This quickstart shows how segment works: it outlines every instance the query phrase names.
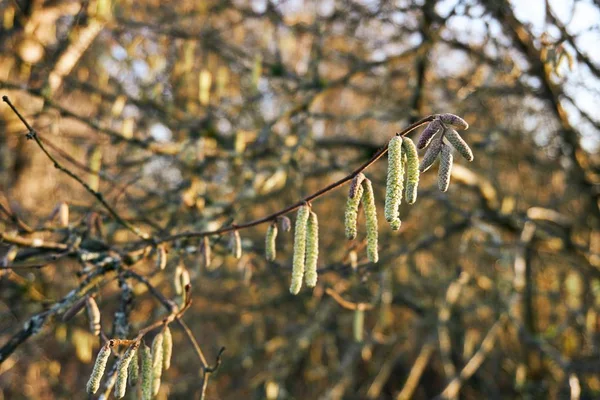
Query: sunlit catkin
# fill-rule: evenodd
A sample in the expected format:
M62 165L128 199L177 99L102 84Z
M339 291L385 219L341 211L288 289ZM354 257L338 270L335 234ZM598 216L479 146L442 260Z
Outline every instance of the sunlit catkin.
M163 366L164 345L164 335L161 331L160 333L156 335L152 343L152 395L155 396L157 395L160 388L161 382L161 378Z
M466 142L465 142L455 129L447 129L445 135L445 136L448 141L459 153L464 158L469 162L473 161L474 157L472 151Z
M210 269L210 268L212 261L212 253L208 236L204 236L202 240L201 245L201 249L202 259L204 266L206 269Z
M293 266L290 290L291 294L298 294L301 288L305 268L306 246L306 236L307 226L310 210L308 205L303 205L298 210L295 226L293 256Z
M265 239L265 256L267 261L271 261L275 260L276 256L276 240L278 232L278 228L276 223L271 223L268 228Z
M369 261L374 263L378 263L378 228L376 207L372 185L370 179L365 179L363 183L364 187L363 198L362 202L363 202L366 222L367 238L367 253Z
M444 144L441 149L440 162L438 173L438 186L441 192L446 192L449 186L450 180L451 172L453 161L452 149L448 146Z
M443 143L441 134L433 139L423 157L419 168L420 172L424 172L428 170L433 164L437 158L442 148Z
M362 342L364 335L364 309L359 307L354 311L353 326L353 334L355 342Z
M125 396L127 385L129 370L129 366L132 361L136 355L138 345L134 344L127 349L125 353L122 357L118 362L116 369L117 369L117 376L115 386L115 398L122 398Z
M406 172L407 176L406 193L406 199L409 204L415 203L417 196L417 191L420 173L419 170L419 160L416 147L413 141L406 137L403 141L402 145L404 152L402 153L406 154Z
M447 113L445 113L438 116L441 121L442 122L447 125L449 125L457 129L462 130L468 129L469 125L468 124L465 120L458 116L453 114Z
M86 388L88 393L92 394L96 393L100 385L100 382L105 371L106 365L111 353L112 341L109 341L101 348L97 356L93 369L92 373L88 381Z
M365 179L363 174L359 174L353 180L351 184L345 211L345 234L347 239L351 240L356 238L357 234L357 223L358 211L364 190L361 183L359 183L358 178L361 177L360 181L361 182Z
M399 209L402 199L404 167L402 161L402 148L403 138L400 136L395 136L390 141L388 147L388 165L386 185L385 210L385 220L391 225L392 229L396 230L400 228Z
M97 303L93 297L88 297L86 300L86 308L89 324L90 330L93 335L97 336L100 334L101 326L100 321L101 315Z
M318 219L317 214L311 211L309 217L307 224L306 257L306 263L305 282L308 287L315 287L318 279L317 268L318 255L319 251L318 226Z
M236 229L231 233L230 244L231 253L236 259L240 259L242 256L242 249L241 238L239 233Z
M133 387L137 385L139 378L139 368L138 353L136 350L136 353L132 359L129 365L128 379L129 385Z
M434 136L438 133L443 129L443 125L439 119L435 119L430 123L428 124L421 134L418 140L417 146L419 149L423 149L427 147L430 143Z
M151 350L148 346L144 344L141 351L142 365L142 374L141 378L142 386L142 400L150 400L152 397L152 371L153 371Z
M164 331L163 346L163 364L164 370L168 370L170 368L171 362L172 353L173 345L172 335L169 327L167 326Z

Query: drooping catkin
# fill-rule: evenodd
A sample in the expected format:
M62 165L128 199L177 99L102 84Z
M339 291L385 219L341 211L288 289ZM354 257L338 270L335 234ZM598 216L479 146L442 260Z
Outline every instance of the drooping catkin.
M386 222L390 223L393 230L397 230L400 228L399 207L401 203L402 197L404 174L404 169L402 161L402 149L403 138L400 136L395 136L390 141L388 147L388 165L386 185L385 210L384 208Z
M441 121L442 122L447 125L449 125L455 128L460 130L464 130L468 129L469 125L468 124L465 120L458 116L450 113L445 113L438 116Z
M275 260L276 256L276 240L278 232L278 228L275 222L269 225L266 235L265 240L265 256L267 261L271 261Z
M474 157L472 151L468 145L458 133L456 130L450 128L446 130L445 136L448 141L461 155L465 159L470 162L473 161Z
M101 326L100 322L101 318L100 312L97 303L93 297L87 297L86 302L86 308L89 324L90 330L93 335L97 336L100 334Z
M308 287L315 287L318 280L317 265L319 249L318 228L318 219L317 214L311 211L309 217L307 224L306 257L306 263L305 282Z
M156 265L158 269L163 270L165 269L168 260L167 253L165 246L161 245L159 245L157 249L156 261Z
M171 362L172 353L173 345L172 335L169 327L167 325L164 330L163 347L164 352L163 357L163 366L164 370L168 370L170 368Z
M142 400L150 400L152 397L152 387L153 383L152 374L153 370L152 361L152 356L150 348L144 344L141 351L142 361L142 374L141 378L142 386Z
M236 259L240 259L242 256L242 249L241 238L239 233L237 230L233 230L231 234L230 241L230 245L231 253Z
M103 345L98 354L94 365L92 373L87 383L86 389L88 393L92 394L96 393L100 385L100 382L105 371L106 365L111 353L111 349L113 345L113 341L109 341Z
M132 359L129 365L128 379L129 385L133 387L137 385L139 378L139 368L138 353L136 350L136 353Z
M418 140L417 146L419 149L423 149L427 147L430 143L434 136L442 130L443 126L440 120L436 118L431 122L427 126L423 131L420 136Z
M163 332L159 332L154 338L152 345L152 395L155 396L157 395L160 388L163 365L164 347L163 348L164 340L164 336Z
M424 172L428 170L433 164L437 158L442 148L443 142L441 134L433 139L423 157L419 168L420 172Z
M362 199L364 188L363 190L362 183L359 183L358 177L361 176L360 182L364 180L364 174L360 174L352 180L345 210L345 234L347 239L351 240L356 238L357 234L357 221L359 205Z
M185 287L191 282L189 273L185 267L181 264L176 267L174 278L174 287L177 295L182 295L185 291Z
M202 239L201 245L201 249L202 259L204 266L204 268L209 269L211 265L212 259L212 253L208 236L204 236Z
M371 182L369 179L365 179L363 183L364 187L363 198L362 202L363 202L366 222L367 238L367 253L369 261L374 263L378 263L378 231L377 214L373 190Z
M117 376L115 386L115 398L121 398L125 396L127 385L130 364L136 355L138 346L137 344L133 344L127 349L125 353L118 362L117 367Z
M298 210L295 226L293 256L293 266L290 290L291 294L298 294L301 289L305 266L306 248L306 234L307 226L310 210L308 205L303 205Z
M451 172L453 161L452 149L448 146L444 144L442 147L440 155L440 163L438 173L438 187L442 192L446 192L449 186L450 180Z
M407 176L406 193L406 199L409 204L414 204L417 198L417 192L420 174L418 153L414 142L409 138L405 138L402 145L407 158L406 161L406 172Z
M364 335L364 309L359 307L354 310L353 327L353 334L355 342L362 342Z

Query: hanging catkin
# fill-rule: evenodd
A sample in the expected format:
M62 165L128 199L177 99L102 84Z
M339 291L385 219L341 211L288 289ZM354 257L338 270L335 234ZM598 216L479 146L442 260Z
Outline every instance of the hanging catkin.
M316 213L311 211L307 224L306 259L306 263L305 282L308 287L315 287L318 279L317 264L319 248L318 235L318 219Z
M152 387L153 383L152 376L152 357L150 348L144 344L142 350L142 374L141 378L142 384L142 400L150 400L152 397Z
M276 256L276 241L278 230L277 223L273 222L268 227L265 239L265 256L267 261L271 261L275 260Z
M362 202L363 202L366 222L367 238L367 253L369 261L374 263L378 263L378 233L377 214L373 190L371 182L369 179L365 179L363 183L364 187L363 198Z
M137 344L132 344L125 352L125 353L118 362L116 369L117 369L117 375L115 387L115 398L122 398L125 396L127 385L129 369L130 364L136 355L138 346Z
M443 126L440 120L436 118L430 123L426 127L421 134L418 141L417 146L419 149L423 149L427 147L430 143L433 137L443 129Z
M364 190L362 186L362 182L365 178L361 172L352 181L350 188L345 211L345 234L347 239L351 240L356 238L357 234L357 224L358 210Z
M170 368L171 362L173 344L172 335L169 327L167 325L164 330L163 347L163 364L164 370L168 370Z
M293 266L290 290L291 294L298 294L301 289L305 266L306 248L306 232L308 219L310 211L308 205L303 205L298 210L295 226L293 256Z
M399 136L395 136L390 141L388 147L388 165L386 185L385 210L385 220L389 223L393 230L399 230L401 223L399 216L399 208L402 198L404 170L402 160L402 149L403 138Z
M136 353L131 361L129 365L128 380L130 386L136 386L138 382L139 376L139 368L138 353L136 350Z
M231 232L230 245L231 253L235 258L240 259L242 256L242 251L241 238L239 232L235 230Z
M455 128L460 130L464 130L468 129L469 125L468 124L465 120L458 116L453 114L447 113L445 113L438 116L441 121L442 122L447 125L449 125Z
M100 321L101 315L97 303L93 297L87 297L86 302L86 309L89 322L90 331L91 331L93 335L97 336L100 334L101 326Z
M405 138L402 144L403 149L406 156L406 172L407 176L406 193L406 199L409 204L414 204L417 197L417 191L419 180L419 162L417 150L415 145L411 139Z
M353 327L353 334L355 342L362 342L364 335L364 308L358 307L354 310Z
M472 151L466 142L461 137L456 130L450 128L446 130L445 136L448 141L459 153L464 158L469 162L473 161L474 157Z
M440 155L440 162L438 174L438 187L442 192L446 192L449 186L452 166L453 162L453 158L452 151L450 147L444 144L442 147Z
M210 243L208 236L203 236L201 244L201 248L202 260L205 268L208 269L210 268L212 260L212 257Z
M101 348L97 356L93 369L92 373L88 381L86 388L88 393L92 394L96 393L98 389L103 375L106 367L106 365L111 353L111 347L113 346L113 342L109 341Z
M441 150L443 143L442 139L443 139L442 135L437 135L432 141L424 155L419 168L420 172L424 172L428 170L433 164L437 158Z
M161 332L155 336L152 345L152 395L155 396L157 395L160 388L161 382L161 378L163 366L164 345L164 336L163 332Z

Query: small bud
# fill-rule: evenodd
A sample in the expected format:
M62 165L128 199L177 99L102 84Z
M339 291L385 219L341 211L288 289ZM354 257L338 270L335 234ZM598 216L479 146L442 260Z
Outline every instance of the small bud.
M453 162L452 150L449 146L443 145L441 150L440 163L438 173L438 186L441 192L446 192L449 186L452 166Z
M93 297L86 297L86 307L89 323L90 330L94 336L99 336L101 328L101 323L100 325L101 318L99 309L97 303Z
M278 218L281 228L283 232L289 232L291 229L291 220L286 216L282 216Z
M117 377L115 387L115 398L121 398L125 396L127 385L129 369L129 365L136 355L138 346L136 343L127 349L125 353L122 357L118 362L116 369L117 369Z
M357 183L356 176L351 185L347 201L345 212L345 234L347 239L351 240L356 238L357 234L357 224L358 210L362 197L364 189L363 190L362 184ZM361 183L364 179L364 175L360 174L357 177L361 175Z
M306 248L306 232L308 219L310 211L308 205L303 205L298 210L295 226L293 256L293 266L291 283L290 288L290 292L293 294L298 294L301 289L305 266Z
M363 201L366 222L367 236L367 253L369 261L374 263L378 263L378 228L376 207L372 185L370 179L364 179L364 189L362 203Z
M399 211L399 207L401 203L402 197L404 174L404 170L402 160L402 148L403 138L399 136L395 136L390 140L388 148L388 165L386 185L385 210L385 218L394 230L398 230L400 226Z
M172 350L173 346L172 335L169 327L167 326L164 331L163 348L164 352L163 357L163 364L164 370L168 370L171 364Z
M354 310L353 327L353 334L355 342L362 342L364 337L364 309L360 307Z
M240 235L238 231L234 230L231 234L230 241L230 245L231 253L236 259L240 259L242 256L242 248Z
M428 170L433 164L437 158L441 150L443 142L441 134L436 137L432 141L430 145L424 155L419 168L420 172L424 172Z
M156 263L156 267L160 270L164 270L167 264L168 258L166 249L164 245L159 245L157 248Z
M406 171L407 175L406 196L407 202L410 204L414 204L416 200L420 173L419 170L419 162L417 150L412 140L408 138L405 138L402 145L404 150L403 154L406 154Z
M88 393L92 394L96 393L100 385L101 380L105 370L107 362L111 353L111 348L114 342L109 341L101 348L98 354L94 365L93 370L86 387Z
M465 120L458 116L453 114L447 113L445 113L438 116L441 121L442 122L447 125L449 125L455 128L460 130L464 130L468 129L469 125L468 124Z
M473 161L474 157L472 151L466 142L465 142L455 129L446 129L445 136L448 141L461 155L465 159L470 162Z
M142 398L145 400L150 400L152 397L152 386L153 382L152 375L153 370L152 361L152 357L150 349L148 346L144 344L142 350L142 374L141 378L142 384Z
M316 213L311 211L307 224L306 262L305 282L308 287L315 287L318 279L317 266L319 248L318 235L318 219Z
M265 239L265 256L267 261L271 261L275 260L276 256L276 239L278 232L278 228L276 223L271 223L268 228Z
M152 345L152 395L155 396L157 395L160 388L161 382L161 378L163 366L164 345L164 336L163 332L161 332L155 336Z
M430 143L432 139L436 134L442 132L443 126L440 120L436 118L431 122L427 126L420 135L417 146L419 149L423 149L427 147Z
M132 359L129 365L128 380L130 386L136 386L138 382L139 376L139 364L137 350L136 353Z

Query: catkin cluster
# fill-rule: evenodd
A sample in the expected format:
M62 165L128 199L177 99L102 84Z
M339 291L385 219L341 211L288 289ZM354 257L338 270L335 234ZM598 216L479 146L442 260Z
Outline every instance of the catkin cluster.
M378 260L378 235L377 214L373 190L371 181L365 177L361 172L351 182L345 213L345 230L347 239L354 239L357 235L357 219L359 206L362 203L365 215L367 236L367 253L369 261L376 263Z
M317 280L318 239L318 219L316 213L310 210L309 206L305 204L298 209L294 235L294 242L292 279L290 287L290 292L296 295L300 290L304 278L308 287L312 287L316 286Z

